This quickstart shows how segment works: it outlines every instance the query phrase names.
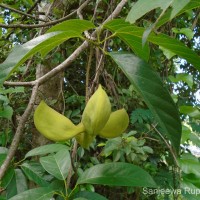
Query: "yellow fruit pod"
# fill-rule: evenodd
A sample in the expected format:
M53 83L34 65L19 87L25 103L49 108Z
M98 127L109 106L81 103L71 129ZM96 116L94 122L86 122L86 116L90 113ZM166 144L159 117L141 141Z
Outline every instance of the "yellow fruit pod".
M99 136L106 138L112 138L120 136L127 128L129 123L129 117L125 109L121 109L111 113L110 117L104 128L99 132Z
M82 126L76 126L67 118L48 106L44 101L41 101L39 105L36 109L34 113L34 122L35 126L39 132L47 138L54 141L63 141L67 140L84 131L84 127Z
M106 93L102 88L100 84L98 88L96 91L91 97L88 102L83 113L82 118L82 122L84 126L87 133L88 134L94 136L92 135L97 135L99 132L105 125L109 118L111 111L111 105L108 97Z

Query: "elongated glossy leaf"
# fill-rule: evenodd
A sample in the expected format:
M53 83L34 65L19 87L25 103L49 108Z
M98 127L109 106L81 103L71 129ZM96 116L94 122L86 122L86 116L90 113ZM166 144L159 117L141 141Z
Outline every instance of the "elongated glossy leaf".
M0 65L0 84L3 83L4 80L9 77L10 74L19 66L23 63L31 56L39 51L42 47L44 48L48 48L48 46L44 45L43 46L43 42L48 41L48 44L52 43L50 42L56 39L56 35L57 36L63 32L52 32L54 33L49 33L38 37L33 39L26 43L25 44L16 46L13 50L9 55L5 61L1 64Z
M170 16L170 20L176 16L178 12L184 8L190 1L191 0L182 0L180 4L180 0L174 0L172 1L166 1L164 2L169 2L167 3L169 4L164 7L162 7L163 11L162 12L158 18L160 19L166 11L171 4L172 7L172 11ZM145 30L145 33L144 31L142 42L143 44L147 42L146 41L149 35L153 30L156 26L159 21L160 20L158 20ZM160 3L163 3L163 1L160 1Z
M167 12L163 15L159 21L156 26L157 28L161 26L167 22L171 20L172 17L175 17L182 14L183 13L196 8L200 7L200 1L198 0L190 0L188 4L187 2L184 8L182 6L183 4L182 3L183 1L183 3L187 1L187 0L182 1L180 2L179 0L175 0L177 1L177 5L175 10L176 12L172 11L175 9L172 8L168 9ZM180 10L178 13L178 9Z
M49 173L51 174L60 180L64 180L67 177L69 169L71 165L71 160L69 152L67 149L62 149L54 155L43 157L40 158L40 162L45 170Z
M153 179L152 178L146 171L139 167L132 164L119 162L114 163L98 164L86 170L79 178L77 182L77 184L85 184L83 183L98 184L114 186L124 186L151 187L156 187L156 185Z
M37 53L41 53L42 56L44 56L55 47L72 37L82 37L81 34L83 31L89 29L94 28L94 25L90 22L83 20L68 20L62 24L56 25L57 28L52 27L50 30L56 30L56 32L50 32L33 39L26 43L22 45L16 46L6 59L0 66L0 84L2 84L12 73L14 71L29 58L33 55ZM67 29L67 24L69 24L70 29ZM61 27L63 27L66 26L65 30Z
M10 167L6 172L4 176L1 181L1 184L0 184L2 188L7 188L7 187L15 174L14 168Z
M163 11L163 12L167 10L167 8L171 5L173 1L169 1L153 0L149 0L147 4L146 0L138 0L133 6L126 19L127 22L133 23L142 16L149 12L150 11L156 8L160 7ZM147 39L149 35L155 27L157 22L157 20L155 23L150 26L144 31L143 36L142 42L143 46L145 44Z
M196 68L200 70L200 57L194 52L190 49L188 48L182 43L176 39L174 39L164 34L159 34L157 35L153 33L151 33L148 38L148 41L154 44L158 45L167 49L174 53L182 58L186 59L189 63L193 64ZM142 37L145 30L145 29L140 27L134 26L126 22L122 19L117 19L111 21L104 25L104 27L108 29L114 33L131 47L132 45L136 45L138 41L142 42ZM143 58L139 54L135 53L140 57ZM139 45L137 48L141 48Z
M17 194L21 193L28 189L28 188L27 184L26 179L23 173L20 169L15 169L14 172L14 176L13 174L12 178L7 187L7 197L8 199L16 195Z
M50 200L52 197L53 196L53 192L51 188L49 187L40 187L42 188L31 189L21 193L9 199L10 200Z
M181 0L181 3L180 0L173 0L172 5L172 10L170 16L170 20L174 18L180 11L181 13L181 10L191 1L189 0Z
M126 21L130 21L128 22L133 23L138 19L150 11L154 9L159 7L164 10L167 8L168 8L172 1L152 0L148 0L148 4L146 0L138 0L133 6L128 15L126 19Z
M163 15L156 25L157 27L169 21L176 16L179 15L184 12L188 9L192 9L197 7L199 6L198 1L194 0L182 0L180 3L180 0L167 1L157 0L149 0L147 4L146 0L140 0L135 3L130 11L127 16L126 21L130 22L131 23L135 23L135 21L143 16L150 11L159 7L164 11L168 9L167 13ZM168 7L171 5L171 8Z
M36 147L38 148L33 149L26 154L25 157L26 158L33 156L35 156L47 154L57 152L61 150L62 149L66 149L67 147L66 145L60 144L48 144L40 147Z
M88 191L81 191L77 193L73 196L73 199L74 200L74 198L84 198L88 200L108 200L108 199L101 195L97 193Z
M163 134L167 136L170 140L173 146L177 153L178 153L180 143L181 133L181 125L178 112L176 107L169 93L165 88L160 78L148 64L137 57L130 53L124 53L114 52L110 54L113 59L118 65L122 70L130 81L140 93L144 99L144 100L164 131Z
M32 164L32 165L28 163L23 163L21 167L24 173L28 178L30 180L34 182L38 185L43 187L47 187L49 183L45 180L44 180L42 176L43 176L43 173L41 173L41 169L39 169L43 167L36 165Z
M50 28L47 32L47 33L51 32L60 31L70 31L72 30L78 32L82 32L89 29L94 28L95 28L94 24L90 21L77 19L70 19L72 20L68 20L60 23Z
M142 41L142 35L145 29L139 30L140 35L138 38L138 31L137 29L135 34L132 26L133 25L131 25L123 20L119 19L115 20L112 20L112 21L105 24L104 27L108 29L115 34L115 36L119 37L122 40L131 48L134 53L143 59L147 61L148 61L149 57L150 51L148 43L144 43L146 44L143 46ZM131 28L126 28L129 26Z

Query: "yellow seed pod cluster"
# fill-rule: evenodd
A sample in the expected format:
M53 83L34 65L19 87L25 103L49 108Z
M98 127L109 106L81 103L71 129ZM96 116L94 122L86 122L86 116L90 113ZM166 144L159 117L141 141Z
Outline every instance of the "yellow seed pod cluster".
M129 122L129 118L127 113L125 109L121 109L114 112L112 112L109 118L109 119L104 127L99 133L100 136L106 138L112 138L120 136L126 129L128 126Z
M84 131L84 127L79 126L75 126L70 120L53 109L48 106L44 101L41 101L34 114L34 123L38 131L50 140L57 141L64 141L74 137L76 135Z
M91 135L97 135L99 132L105 125L109 118L111 111L111 105L108 97L106 93L102 88L100 84L96 92L92 95L87 104L84 110L82 117L82 122L84 125L87 133Z
M88 148L97 135L106 138L112 138L120 136L124 132L128 126L129 122L129 118L127 112L123 109L118 110L114 112L111 112L111 105L108 97L106 93L99 84L97 91L92 95L87 104L82 115L81 123L76 126L67 118L51 108L43 101L42 101L36 109L34 115L34 122L37 130L47 138L54 141L64 141L69 139L75 137L78 143L84 148Z

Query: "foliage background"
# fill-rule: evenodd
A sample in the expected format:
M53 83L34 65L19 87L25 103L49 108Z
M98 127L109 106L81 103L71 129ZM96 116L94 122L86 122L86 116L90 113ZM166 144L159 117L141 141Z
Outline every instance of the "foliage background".
M25 196L24 192L29 191L27 198L39 199L43 195L43 199L50 199L53 194L55 199L97 199L97 194L99 199L199 199L196 195L183 192L186 187L196 190L200 188L199 175L199 148L196 153L193 148L200 145L199 135L200 131L199 90L199 53L200 49L199 42L200 31L199 26L199 2L192 0L179 2L174 0L172 5L161 0L153 1L121 1L113 0L91 1L31 1L20 1L5 0L0 3L1 48L0 57L1 65L0 77L1 81L0 94L0 160L1 166L8 157L8 151L11 152L13 139L19 132L20 142L15 143L13 154L6 168L5 174L1 179L1 199L19 199ZM33 122L33 111L29 112L30 116L23 122L24 114L31 99L32 88L31 84L69 58L84 41L89 41L90 45L68 64L60 73L39 86L36 99L32 102L36 107L41 99L45 99L48 104L77 124L79 123L86 103L101 82L110 98L113 110L124 107L130 116L130 124L124 135L108 140L97 137L88 150L78 146L74 151L74 139L65 142L56 146L43 146L52 143L40 135L35 128ZM179 154L173 148L173 134L163 135L163 128L155 117L154 112L159 104L150 108L145 98L141 93L156 78L149 75L145 86L138 90L136 82L125 73L126 65L117 63L115 57L106 55L115 51L133 53L140 58L148 62L154 71L161 77L163 88L167 88L175 104L174 110L168 112L176 114L177 107L182 124L182 133ZM50 28L58 23L61 18L68 19L83 19L91 21L96 27L104 25L104 29L98 29L97 40L91 40L86 36L92 34L94 28L84 32L80 37L72 38L54 47L44 58L36 51L5 78L3 63L15 46L24 44L32 39L44 34ZM142 187L126 186L119 180L118 185L106 184L106 177L103 183L97 184L86 182L77 186L77 182L85 170L102 163L108 164L117 162L133 164L142 168L152 177L160 188L169 189L182 189L182 194L158 194L144 195ZM60 165L66 164L66 168L62 171L57 170L51 171L44 163L44 159L61 159ZM110 16L120 3L124 3L122 8L116 16L117 20L104 24L106 19ZM167 17L177 2L178 6L173 19ZM16 59L8 59L10 68L17 64ZM167 103L172 101L168 97L162 109L167 112ZM150 30L152 34L148 36L143 35L145 30ZM37 147L43 147L48 149L42 149L28 154ZM71 160L74 172L69 173ZM135 25L135 27L123 21L125 19ZM143 69L142 63L137 69ZM59 177L64 174L64 181ZM166 40L162 34L168 36ZM164 125L170 121L163 121ZM76 25L79 29L81 23ZM51 189L46 188L51 184ZM141 43L145 43L144 49ZM19 127L21 123L25 126ZM49 166L53 166L53 161Z

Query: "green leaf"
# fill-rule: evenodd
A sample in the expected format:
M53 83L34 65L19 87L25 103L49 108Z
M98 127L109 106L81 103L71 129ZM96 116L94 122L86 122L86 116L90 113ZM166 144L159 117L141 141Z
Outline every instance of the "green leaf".
M0 156L0 165L2 165L2 164L6 158L7 155L3 153L1 153Z
M199 170L200 166L200 162L197 160L199 159L191 155L187 155L185 154L184 153L183 158L179 159L179 161L180 167L183 172L187 174L191 174L191 173L196 175L196 176L200 177L200 172Z
M13 110L12 107L11 107L7 105L6 105L3 110L0 110L0 119L1 117L4 118L9 119L10 120L13 114Z
M159 50L160 48L162 50L164 55L165 55L167 59L171 59L172 57L176 55L176 54L167 49L162 47L163 46L159 46Z
M190 142L191 140L193 144L199 147L200 145L200 138L198 134L194 132L191 132L190 136L189 140L190 138Z
M47 187L42 187L44 188L40 187L42 188L31 189L17 195L9 199L10 200L26 200L24 199L29 200L50 200L52 198L53 194L53 192L51 188Z
M189 106L180 106L179 109L180 107L180 112L191 117L196 119L200 119L200 112L198 108L197 107Z
M72 20L68 20L54 26L50 28L47 32L47 33L51 32L60 31L67 31L72 30L76 32L81 32L81 33L85 31L86 30L93 28L95 28L94 24L91 22L86 20L74 19L70 19Z
M6 105L10 102L9 101L8 97L0 94L0 101L4 102L5 106Z
M182 58L186 59L189 63L193 64L199 71L200 69L200 57L193 51L187 47L182 43L176 39L174 39L164 34L159 34L157 35L153 33L151 33L148 38L148 41L152 43L163 47L164 48L169 50ZM131 44L133 43L134 44L136 40L140 42L141 45L142 41L142 37L145 30L145 29L140 27L134 26L126 22L122 19L115 19L105 24L104 27L108 29L113 32L116 32L116 35L124 41L132 48ZM136 53L139 57L143 58L143 57ZM142 47L143 46L139 47L142 48Z
M82 37L81 33L85 30L89 29L94 28L94 25L90 22L83 20L69 20L55 26L51 28L48 33L45 34L33 39L26 43L22 45L16 46L6 59L1 65L0 63L0 72L1 70L0 79L0 84L2 84L12 73L14 71L29 58L33 55L37 53L40 53L43 57L50 51L55 47L67 40L74 37L78 37L82 38ZM68 29L68 24L71 29ZM56 32L52 32L50 31L55 31L56 29Z
M51 174L55 177L60 180L65 180L68 174L69 169L71 165L71 160L69 152L67 149L62 149L54 155L43 157L40 158L40 162L43 167L47 172Z
M0 147L0 154L7 154L8 153L8 149L5 147Z
M197 191L199 194L199 187L197 187L190 182L183 180L185 181L181 181L181 186L182 190L181 194L183 195L184 199L189 200L199 200L199 195L197 195Z
M190 0L181 0L181 3L180 0L173 0L172 6L172 10L170 14L170 20L174 18L179 12L181 12L182 9L188 4L189 4Z
M145 29L136 30L136 33L133 29L134 27L128 23L123 20L119 19L120 20L112 20L112 21L105 24L104 27L112 32L118 37L122 40L131 48L134 53L143 59L147 61L148 61L150 52L149 45L146 43L143 47L142 42L142 37L144 30ZM138 37L138 30L141 37Z
M124 186L151 187L156 187L156 185L154 181L150 175L145 171L141 168L132 164L119 162L115 162L117 163L113 163L99 164L94 166L86 170L79 178L77 182L77 184L83 184L87 183L92 184L97 184L115 186Z
M0 88L0 94L6 94L19 93L23 93L24 91L24 87L13 87L15 88L10 88L6 89Z
M193 85L193 76L189 74L181 73L180 73L176 75L176 77L171 76L171 75L167 77L171 80L169 81L171 81L175 83L179 83L177 82L182 81L188 84L188 85L191 89Z
M176 28L172 28L172 30L174 33L183 34L186 36L188 36L186 37L190 40L193 38L194 34L194 32L189 28L182 28L180 29Z
M176 107L169 93L163 85L162 81L156 73L148 64L137 57L130 53L125 53L113 52L109 54L122 70L130 81L140 93L149 108L156 119L159 123L163 130L162 134L168 137L177 153L178 153L180 144L181 134L181 125L178 112Z
M108 139L104 148L102 154L106 156L106 157L110 155L114 150L119 149L122 144L122 138L120 137L116 137L118 138Z
M14 168L10 167L6 172L4 176L1 181L1 184L0 184L2 188L7 188L7 187L15 174Z
M148 0L148 4L146 0L139 0L134 4L127 16L126 21L130 22L131 23L135 23L135 21L150 11L154 9L159 7L163 10L167 9L171 3L172 1L153 0Z
M14 176L13 174L12 178L7 187L7 197L8 199L12 197L17 194L21 193L27 190L28 186L27 185L26 179L24 175L20 169L15 169L14 172Z
M59 34L50 39L45 41L40 45L36 47L38 52L40 53L42 57L45 57L47 54L49 52L55 47L59 45L65 41L71 38L78 37L82 38L81 33L82 32L76 32L72 30L68 30L70 31L65 31L61 32L59 31L58 30ZM49 34L55 33L57 32L52 32L50 33L46 33ZM34 55L36 53L35 51Z
M28 178L30 180L34 182L38 185L43 187L47 187L49 183L45 180L43 178L43 174L41 170L41 168L44 169L41 166L35 163L36 164L32 163L23 163L21 166L22 169L24 173Z
M9 55L5 61L1 64L0 65L0 72L1 70L0 79L0 84L2 84L12 73L14 71L23 63L30 57L35 54L43 48L48 48L48 44L52 44L50 43L54 40L56 40L56 36L60 36L59 35L64 32L52 32L54 33L49 33L38 37L33 39L26 43L22 45L15 46L15 47L11 53ZM47 42L45 45L43 44L46 40Z
M192 186L200 188L200 186L199 177L194 174L190 174L192 173L188 174L183 174L182 178L183 176L183 180L186 184L187 182L192 184L194 184L190 186Z
M26 158L33 156L35 156L47 154L57 152L63 149L66 149L67 147L66 145L60 144L48 144L40 147L36 147L38 148L33 149L26 154L25 157Z
M73 196L73 200L75 198L81 198L79 197L84 198L88 200L108 200L108 199L101 195L97 193L88 191L81 191L77 193Z
M199 7L200 5L200 1L196 0L185 0L181 1L181 2L180 4L180 0L176 0L172 5L172 8L168 9L166 13L163 15L159 21L156 26L157 28L161 26L172 19L172 18L182 14L183 13L188 11ZM189 2L189 3L186 2L190 1Z
M184 125L182 125L182 131L181 144L184 144L189 138L190 140L192 129L192 128L188 126Z
M176 16L179 11L180 11L191 1L189 0L182 0L180 4L180 0L163 1L161 0L149 0L147 5L146 0L138 0L133 6L126 19L127 22L133 23L139 18L147 13L152 10L159 7L163 10L158 19L162 18L162 17L167 9L168 9L171 4L172 6L172 10L170 16L170 20ZM143 34L142 43L145 44L147 39L149 35L156 26L156 24L160 21L158 20L154 23L145 30Z

